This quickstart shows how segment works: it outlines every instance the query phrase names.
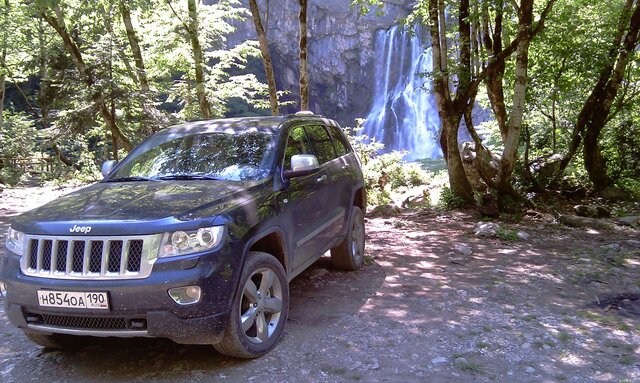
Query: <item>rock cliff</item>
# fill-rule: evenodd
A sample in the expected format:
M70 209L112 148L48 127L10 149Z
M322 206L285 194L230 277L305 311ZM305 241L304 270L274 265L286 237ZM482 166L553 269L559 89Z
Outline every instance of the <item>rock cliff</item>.
M351 0L309 0L308 11L308 46L310 89L310 107L314 112L335 118L344 126L353 126L355 118L366 116L372 104L374 87L374 53L376 32L394 25L411 11L411 0L389 0L384 2L383 14L377 16L375 10L366 15L360 15L358 10L350 6ZM288 112L297 110L299 69L298 50L299 29L298 20L298 2L293 0L270 0L268 22L264 15L266 8L264 0L258 2L263 15L263 22L266 26L276 77L278 89L290 92L288 99L296 101L296 105L289 108ZM236 33L229 39L232 44L248 39L258 39L252 22L249 17L245 22L238 23Z

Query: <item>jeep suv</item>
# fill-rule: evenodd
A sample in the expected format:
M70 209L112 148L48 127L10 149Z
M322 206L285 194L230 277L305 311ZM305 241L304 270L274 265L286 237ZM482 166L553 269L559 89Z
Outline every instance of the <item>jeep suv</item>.
M142 142L120 164L110 160L103 165L103 180L15 218L9 228L0 276L0 287L8 319L34 342L51 349L71 346L76 335L106 337L164 337L183 344L211 344L223 354L253 359L274 348L286 323L289 301L288 283L329 250L334 267L352 271L362 266L365 236L363 215L366 203L364 183L358 158L336 122L308 112L283 117L238 118L195 122L163 129Z

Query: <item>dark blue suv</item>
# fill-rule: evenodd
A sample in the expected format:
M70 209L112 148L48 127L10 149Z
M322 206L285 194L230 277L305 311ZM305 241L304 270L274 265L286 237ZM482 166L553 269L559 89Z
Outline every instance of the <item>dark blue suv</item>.
M305 111L285 117L241 118L194 122L164 129L145 140L120 163L109 161L103 165L104 180L63 197L14 219L8 233L0 277L0 288L8 318L33 341L50 349L71 346L75 335L117 337L163 337L184 344L211 344L224 354L247 358L262 356L276 345L286 321L289 301L288 283L330 249L334 267L352 271L362 266L365 236L363 215L366 205L364 183L358 158L337 123Z

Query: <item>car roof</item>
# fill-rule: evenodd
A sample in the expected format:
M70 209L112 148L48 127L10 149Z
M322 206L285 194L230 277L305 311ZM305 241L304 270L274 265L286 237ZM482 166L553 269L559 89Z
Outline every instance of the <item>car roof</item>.
M253 132L261 132L274 134L278 132L285 122L296 122L315 121L324 123L328 125L335 125L336 123L321 116L309 114L301 115L294 115L280 116L248 117L231 118L207 120L195 121L168 127L163 129L155 134L160 135L183 135L203 133L223 132L233 134L239 134Z

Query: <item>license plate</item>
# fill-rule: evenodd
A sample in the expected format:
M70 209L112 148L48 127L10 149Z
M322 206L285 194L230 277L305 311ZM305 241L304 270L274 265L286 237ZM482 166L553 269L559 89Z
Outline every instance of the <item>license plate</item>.
M66 308L89 309L109 309L108 297L106 292L69 292L61 291L39 290L37 292L39 304L42 307L55 307Z

